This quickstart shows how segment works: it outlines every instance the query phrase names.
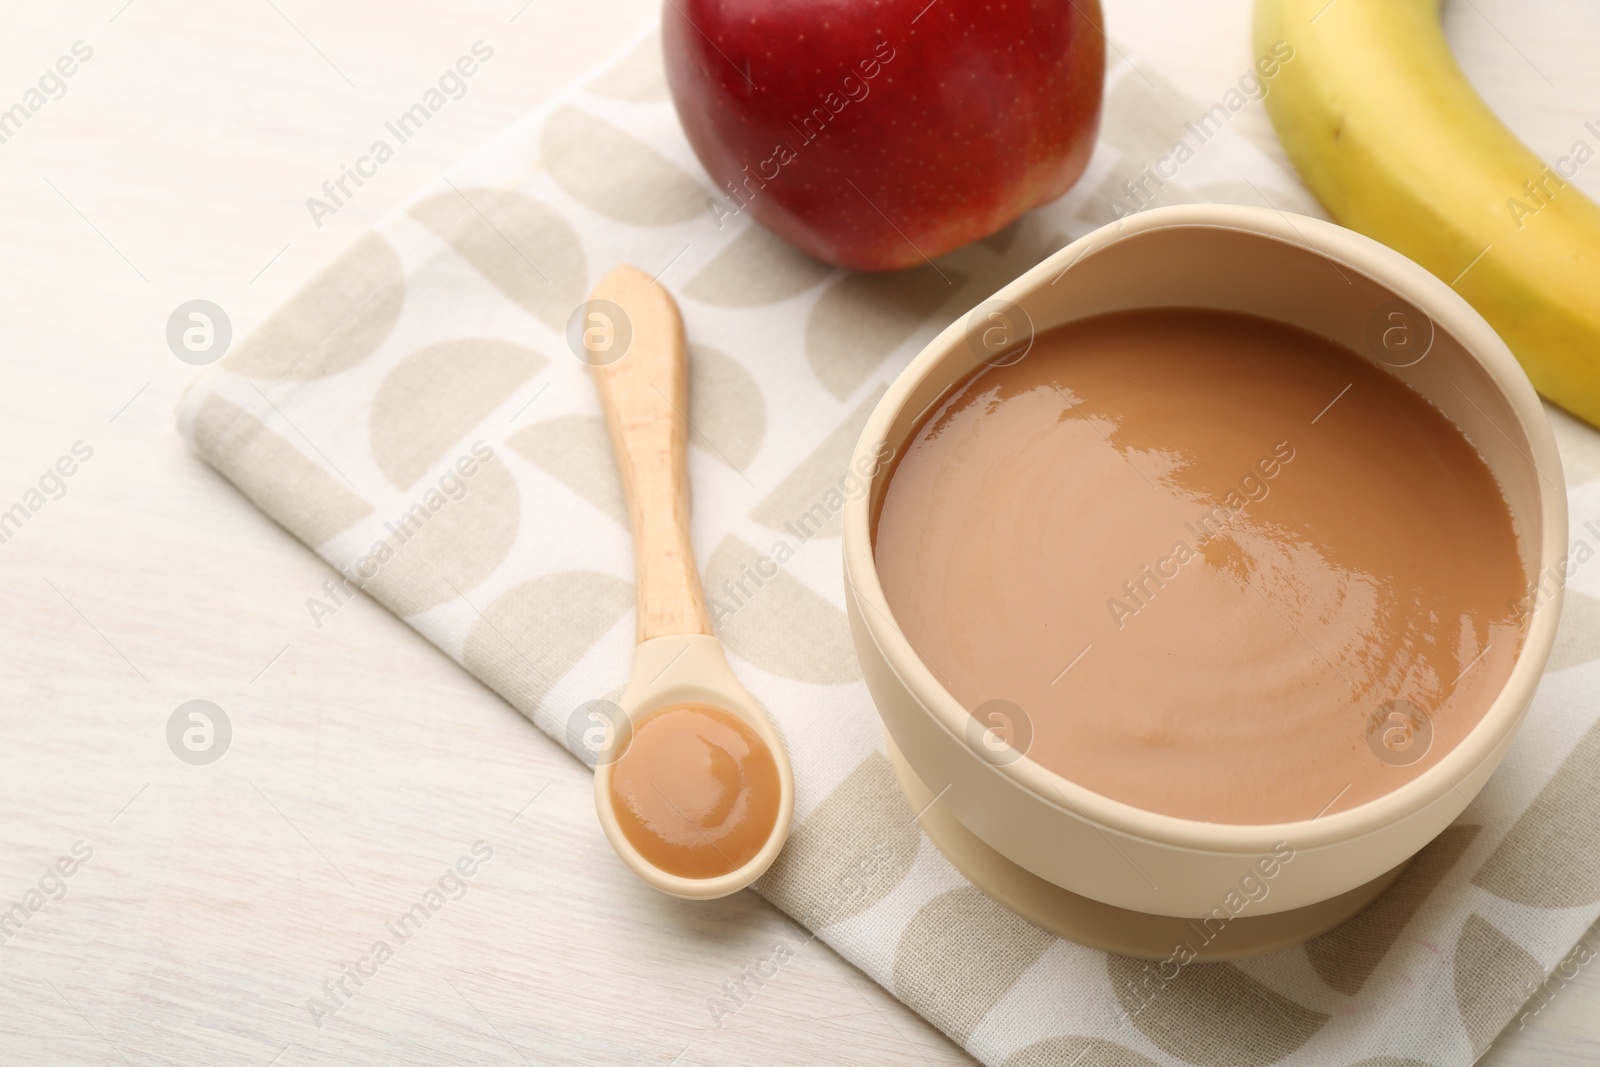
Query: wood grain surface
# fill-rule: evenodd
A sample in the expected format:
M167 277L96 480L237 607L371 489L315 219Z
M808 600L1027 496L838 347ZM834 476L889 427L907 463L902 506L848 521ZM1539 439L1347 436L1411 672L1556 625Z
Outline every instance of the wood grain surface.
M738 1013L715 1022L707 1004L778 940L805 937L753 894L693 905L656 895L625 873L596 826L587 770L403 624L364 598L315 621L305 605L335 573L191 455L172 429L173 402L196 371L167 350L166 322L178 304L201 297L222 307L240 337L387 209L467 150L606 57L619 41L655 16L652 0L349 0L335 5L296 0L110 0L49 4L4 0L0 110L10 106L80 40L94 53L0 150L0 511L21 498L79 442L93 453L0 548L0 901L20 898L81 841L93 854L0 950L0 1061L9 1064L764 1064L958 1065L972 1061L895 1000L813 940ZM1499 113L1543 156L1558 157L1600 113L1600 10L1589 0L1446 0L1447 27L1466 69ZM1249 0L1106 0L1110 36L1147 71L1211 101L1249 68ZM1484 1057L1490 1067L1600 1062L1600 974L1591 966L1551 994L1546 1008ZM495 54L452 101L331 215L313 219L305 204L479 39ZM233 732L226 756L207 766L181 762L166 743L169 718L192 698L224 708ZM474 861L464 890L380 965L370 962L370 945L464 856ZM310 1007L351 968L367 975L326 1017ZM1235 125L1281 159L1264 111L1254 104ZM1600 197L1600 165L1574 181Z

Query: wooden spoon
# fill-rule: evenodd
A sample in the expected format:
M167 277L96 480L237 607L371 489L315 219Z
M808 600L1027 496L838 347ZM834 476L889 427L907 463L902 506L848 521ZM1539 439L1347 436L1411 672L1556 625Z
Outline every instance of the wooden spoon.
M671 294L638 269L624 264L601 280L584 309L583 346L593 370L631 518L636 562L637 634L630 679L620 700L627 721L617 724L595 768L595 804L603 830L618 854L638 877L663 892L690 899L713 899L743 889L768 868L787 839L793 808L793 775L781 739L757 702L732 673L711 622L692 548L686 454L689 365L681 316Z

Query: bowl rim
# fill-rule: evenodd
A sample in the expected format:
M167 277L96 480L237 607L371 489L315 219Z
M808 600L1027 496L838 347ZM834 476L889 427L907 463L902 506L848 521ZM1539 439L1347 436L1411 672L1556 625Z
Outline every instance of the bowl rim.
M990 299L1020 301L1029 293L1064 276L1095 253L1133 236L1169 229L1225 229L1292 244L1334 261L1412 304L1458 341L1465 355L1479 364L1509 405L1532 453L1528 475L1537 494L1542 527L1537 543L1524 539L1533 576L1549 574L1567 549L1567 497L1559 455L1547 416L1525 372L1495 330L1450 286L1402 254L1363 235L1321 219L1250 206L1206 204L1152 208L1101 227L1072 242L1001 288ZM1382 795L1343 811L1290 822L1250 824L1214 823L1150 811L1098 793L1044 767L1026 755L1007 764L982 763L1049 806L1099 827L1178 848L1243 853L1270 849L1284 841L1309 850L1368 835L1415 816L1455 789L1463 811L1473 800L1458 785L1495 755L1519 724L1532 699L1553 646L1565 583L1558 583L1554 595L1534 598L1527 632L1509 677L1481 719L1453 749L1420 775ZM883 593L872 549L869 506L894 465L878 464L865 491L848 499L841 519L846 593L866 609L856 613L893 674L935 724L963 747L969 712L944 688L899 629ZM964 314L933 338L891 384L866 421L854 457L876 455L915 388L937 373L939 363L970 332Z

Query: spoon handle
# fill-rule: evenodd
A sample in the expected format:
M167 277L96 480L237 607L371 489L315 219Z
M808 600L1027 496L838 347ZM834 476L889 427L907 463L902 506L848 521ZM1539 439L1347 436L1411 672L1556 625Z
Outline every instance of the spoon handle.
M686 459L688 388L686 341L679 311L670 293L637 268L623 264L604 277L594 289L584 316L585 338L633 529L636 571L637 643L669 635L714 634L693 552L689 527L690 510ZM625 322L610 322L609 309L594 306L596 301L609 301L624 312ZM625 331L632 334L620 356L612 359L609 348L623 340Z

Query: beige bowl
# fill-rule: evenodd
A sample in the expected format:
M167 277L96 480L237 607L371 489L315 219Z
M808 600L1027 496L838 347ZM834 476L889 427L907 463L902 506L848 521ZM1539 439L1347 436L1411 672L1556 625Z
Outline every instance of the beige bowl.
M1519 658L1501 693L1470 735L1420 776L1371 802L1314 820L1268 825L1213 824L1149 812L1091 791L1022 756L1006 763L971 741L970 714L939 683L898 630L873 564L873 531L892 469L872 457L902 454L925 412L980 364L990 307L1038 331L1120 308L1180 306L1233 310L1285 322L1334 339L1393 373L1444 411L1482 453L1508 498L1529 582L1554 571L1567 543L1566 499L1559 458L1540 400L1507 347L1481 317L1447 285L1388 247L1328 222L1261 209L1196 205L1154 209L1103 228L1062 249L936 337L896 380L869 419L857 448L858 469L878 468L866 495L848 502L842 522L849 621L866 679L893 746L945 811L1002 858L1050 884L1096 902L1149 915L1193 918L1213 914L1264 856L1287 844L1294 858L1274 868L1269 894L1249 906L1252 917L1307 908L1373 885L1410 858L1462 813L1498 765L1528 707L1550 652L1560 609L1560 592L1535 604ZM1407 326L1409 345L1384 348L1390 323Z

